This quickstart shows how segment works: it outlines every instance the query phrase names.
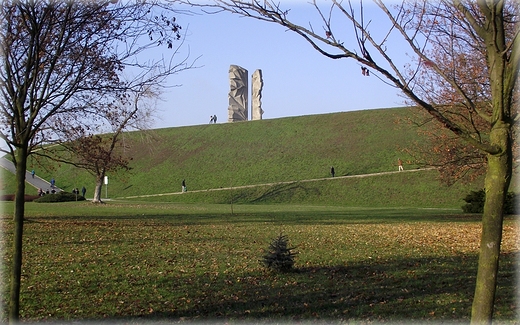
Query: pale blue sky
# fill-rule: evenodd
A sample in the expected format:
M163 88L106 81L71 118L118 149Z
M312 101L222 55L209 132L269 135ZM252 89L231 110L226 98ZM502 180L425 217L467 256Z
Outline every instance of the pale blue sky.
M184 59L188 53L191 61L198 59L194 64L197 68L181 72L169 78L168 84L180 86L167 89L162 96L163 100L158 103L154 128L176 127L209 123L210 115L218 115L218 123L227 123L229 83L228 71L231 64L242 66L249 71L249 78L256 69L262 69L264 84L262 100L263 119L391 107L404 106L404 100L396 89L389 86L373 76L369 77L362 76L359 64L352 60L334 60L324 57L311 47L303 38L279 25L228 13L204 14L199 10L176 4L177 10L192 10L192 14L177 14L177 21L186 33L186 38L178 56L178 60ZM307 27L310 21L316 31L323 28L314 8L304 0L281 0L282 7L291 8L290 16ZM372 33L384 36L388 30L380 10L372 5L365 4L366 21L371 19L370 28ZM355 42L355 37L342 17L334 22L334 34L346 43ZM406 53L392 55L398 66L406 64ZM389 42L389 51L406 51L396 42ZM161 55L163 48L152 55ZM321 0L320 3L331 4L326 0Z
M232 63L241 66L249 71L249 78L256 69L262 69L264 84L262 96L263 119L269 119L283 117L404 106L404 101L396 89L385 84L374 76L365 77L361 74L360 65L353 60L342 59L335 60L324 57L311 47L303 38L279 25L227 13L218 14L178 15L177 20L187 33L185 42L179 53L179 59L189 53L192 60L200 56L195 64L199 68L181 72L169 78L169 83L181 86L169 89L163 95L164 102L159 103L155 128L208 124L210 115L217 114L219 123L227 122L228 95L229 89L228 70ZM287 6L292 8L290 16L307 25L312 20L315 30L321 30L323 24L316 20L316 13L314 7L303 1L290 1ZM365 5L365 22L371 17L371 29L375 33L386 33L382 17L379 13L379 9ZM340 24L346 20L342 19L337 21L337 31L345 30L345 42L355 41L355 36ZM406 59L404 54L398 54L396 63L402 67ZM389 43L389 47L395 44L395 50L399 50L399 46L395 43ZM196 9L190 9L195 12L201 12Z

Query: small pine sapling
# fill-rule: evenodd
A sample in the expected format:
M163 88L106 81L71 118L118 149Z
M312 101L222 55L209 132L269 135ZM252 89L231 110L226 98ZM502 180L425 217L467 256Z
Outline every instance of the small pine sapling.
M271 242L268 249L264 251L263 259L261 261L265 267L277 271L286 272L291 271L294 265L294 258L297 253L292 251L296 247L288 247L289 240L286 235L281 234Z

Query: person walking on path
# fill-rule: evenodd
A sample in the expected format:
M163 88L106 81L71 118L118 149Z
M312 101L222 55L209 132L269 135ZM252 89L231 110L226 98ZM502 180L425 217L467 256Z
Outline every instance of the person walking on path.
M333 178L334 176L335 178L335 170L333 166L331 166L330 172Z
M398 159L398 171L402 171L404 170L403 167L403 163L401 159L399 157Z
M186 186L185 180L183 178L182 185L182 192L186 192L187 191Z
M55 184L55 180L53 177L50 182L51 186L51 188L54 188Z
M35 175L35 171L34 168L31 172L31 175L34 180Z

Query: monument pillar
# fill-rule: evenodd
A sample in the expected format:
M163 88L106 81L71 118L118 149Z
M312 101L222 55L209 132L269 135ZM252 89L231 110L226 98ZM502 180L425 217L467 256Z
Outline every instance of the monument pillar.
M252 86L251 95L252 93L251 102L251 120L261 120L264 112L261 107L262 103L261 101L262 97L262 90L263 86L262 71L258 68L252 75Z
M248 71L240 66L234 65L230 65L229 71L230 87L230 91L228 97L229 101L228 112L228 122L244 121L248 121Z

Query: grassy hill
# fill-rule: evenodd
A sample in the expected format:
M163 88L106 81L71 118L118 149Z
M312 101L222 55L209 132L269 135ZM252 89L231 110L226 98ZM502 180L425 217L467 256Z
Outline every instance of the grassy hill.
M129 133L125 135L126 154L132 158L132 171L116 174L109 174L108 197L115 198L176 192L180 192L182 179L186 179L188 193L139 199L179 202L236 203L286 203L324 204L379 207L386 206L459 207L463 204L462 198L469 190L482 188L482 181L468 185L458 184L448 188L437 181L435 171L423 171L363 178L349 178L264 186L247 189L194 193L189 191L234 187L246 185L295 181L328 177L331 165L335 167L336 176L357 175L397 170L397 158L408 162L408 158L400 151L420 139L416 128L406 123L397 122L413 114L413 108L393 108L264 120L171 128ZM32 162L29 168L35 168L38 175L46 179L55 178L58 186L66 190L84 186L88 189L87 196L91 196L94 185L94 178L83 171L64 165L53 164L54 170L46 170ZM10 176L4 176L4 192L9 191ZM405 164L405 170L416 169L415 165Z

